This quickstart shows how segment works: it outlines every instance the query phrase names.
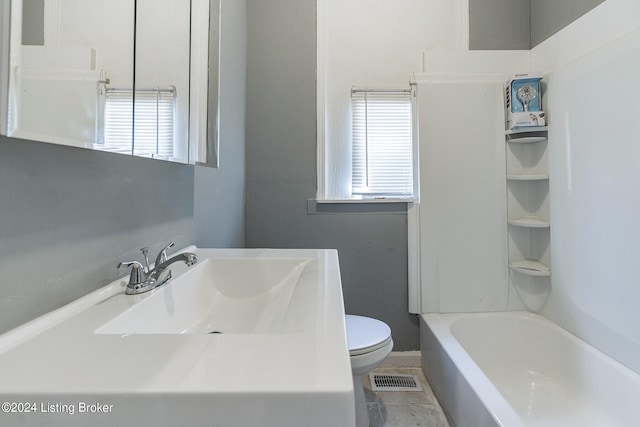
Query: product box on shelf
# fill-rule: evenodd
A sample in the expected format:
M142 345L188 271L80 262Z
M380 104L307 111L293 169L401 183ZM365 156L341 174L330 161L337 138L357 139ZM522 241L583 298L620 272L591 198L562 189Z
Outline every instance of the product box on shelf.
M531 73L514 74L505 86L506 116L507 121L506 126L507 130L526 127L540 127L546 125L545 114L541 107L541 97L540 82L542 79L542 75Z

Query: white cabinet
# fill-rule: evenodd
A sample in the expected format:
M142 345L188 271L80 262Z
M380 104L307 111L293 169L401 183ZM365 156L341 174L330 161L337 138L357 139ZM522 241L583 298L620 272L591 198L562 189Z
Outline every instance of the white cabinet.
M549 248L550 242L549 197L549 186L547 138L548 129L544 127L529 128L507 131L506 136L507 147L506 154L508 244L510 281L525 280L520 276L539 277L549 277L551 273Z

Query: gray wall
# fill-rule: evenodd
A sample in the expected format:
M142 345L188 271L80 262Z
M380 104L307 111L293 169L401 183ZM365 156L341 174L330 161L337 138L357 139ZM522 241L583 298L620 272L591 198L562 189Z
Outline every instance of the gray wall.
M530 0L469 0L469 49L474 50L530 50Z
M531 46L534 47L560 30L605 0L531 0Z
M474 50L528 50L545 40L605 0L469 0L469 49Z
M22 45L44 45L44 0L27 0L22 3L23 11L22 40Z
M112 281L127 273L116 269L117 262L126 259L140 259L138 248L149 245L154 252L172 239L179 248L193 242L193 167L115 154L0 137L0 262L0 333L8 330L67 303Z
M221 32L219 72L222 83L219 88L220 106L220 125L219 168L195 167L195 244L202 247L244 247L245 235L244 236L245 220L244 210L245 202L245 137L247 30L247 0L222 0L221 5Z
M346 312L380 318L391 326L396 350L417 350L419 346L418 323L416 317L407 313L407 222L405 205L319 205L307 200L315 197L316 181L316 29L314 0L248 0L247 144L246 173L247 178L246 243L248 247L336 248L339 252Z

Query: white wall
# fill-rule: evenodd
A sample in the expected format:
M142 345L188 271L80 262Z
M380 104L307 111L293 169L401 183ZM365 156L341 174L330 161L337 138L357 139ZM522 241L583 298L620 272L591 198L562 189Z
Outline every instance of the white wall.
M463 46L465 14L463 5L467 1L427 0L409 0L393 3L391 8L389 2L379 0L369 1L364 12L362 2L355 0L318 0L319 41L318 48L320 56L318 60L319 76L325 85L325 106L318 106L326 112L325 124L326 140L331 142L331 150L325 151L326 161L340 170L350 170L351 135L350 90L353 86L379 88L409 88L410 73L422 70L422 54L425 49L452 49ZM327 188L327 198L332 199L351 192L345 186L349 182L343 181L336 187Z
M638 372L640 367L640 276L637 270L640 254L640 223L637 216L640 211L640 112L637 101L640 97L640 86L635 84L640 74L640 28L614 40L596 39L589 44L592 50L576 59L554 66L553 58L577 39L566 40L572 35L589 41L590 36L575 29L559 36L562 41L553 50L552 41L540 51L534 51L537 61L552 64L548 79L548 111L551 122L549 138L552 276L552 290L543 314ZM618 28L640 27L640 5L624 1L608 0L600 11L587 18L590 30L614 25ZM610 21L614 15L621 19Z

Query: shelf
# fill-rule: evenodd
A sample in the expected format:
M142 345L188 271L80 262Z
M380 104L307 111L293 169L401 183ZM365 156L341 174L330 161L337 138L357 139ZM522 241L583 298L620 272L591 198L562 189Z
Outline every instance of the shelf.
M507 174L507 180L521 181L544 180L549 179L549 174L545 172L537 171L532 171L528 172Z
M533 143L545 141L547 140L547 136L531 136L523 137L511 138L507 135L507 142L510 143L517 143L522 144L529 143Z
M508 224L521 227L530 228L550 228L550 222L539 217L533 216L522 216L524 217L512 218L508 219Z
M507 143L533 143L545 141L547 140L547 135L548 127L544 126L545 127L531 127L509 130L505 132L506 138Z
M516 261L509 263L509 268L519 273L531 276L539 276L541 277L550 276L551 272L550 268L544 264L540 262L535 260L526 259L524 260Z
M548 130L548 126L531 126L529 127L525 127L515 128L510 130L506 130L505 133L507 135L516 135L525 133L538 132L547 132Z

